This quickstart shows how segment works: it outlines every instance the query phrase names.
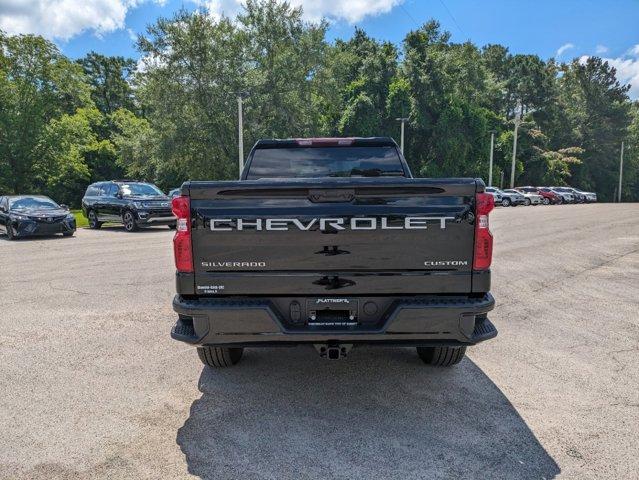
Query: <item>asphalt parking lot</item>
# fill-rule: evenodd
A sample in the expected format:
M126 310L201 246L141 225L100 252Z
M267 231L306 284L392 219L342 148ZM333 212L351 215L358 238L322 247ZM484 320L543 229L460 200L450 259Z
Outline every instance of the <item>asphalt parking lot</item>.
M639 442L639 204L498 208L491 219L495 242L492 289L498 304L491 317L501 334L496 339L469 350L469 355L457 368L441 369L423 366L412 349L360 348L340 363L321 360L311 348L248 350L241 364L226 371L204 370L193 349L168 338L174 317L170 304L174 289L170 230L160 227L130 235L120 228L78 231L75 238L0 241L0 478L22 479L139 478L354 478L637 478Z

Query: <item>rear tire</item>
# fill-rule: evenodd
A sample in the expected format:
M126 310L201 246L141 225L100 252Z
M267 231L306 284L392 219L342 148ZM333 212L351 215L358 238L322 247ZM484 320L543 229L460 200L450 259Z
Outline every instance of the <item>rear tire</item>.
M6 227L6 231L7 239L11 241L15 239L15 237L13 231L13 227L9 224L7 224Z
M524 201L524 205L526 206L530 206L531 204L531 200L528 198L527 197Z
M207 346L202 347L197 347L198 356L203 364L213 368L222 368L229 367L238 363L242 357L244 348L213 347Z
M546 197L544 197L542 201L543 204L545 205L549 205L550 203L550 199Z
M90 230L91 229L100 229L103 223L99 221L97 215L94 210L90 210L87 214L88 222Z
M511 205L511 203L510 199L506 198L503 198L502 201L502 205L503 207L507 207Z
M74 234L73 230L72 232L63 232L63 236L66 237L72 237Z
M463 358L465 354L466 348L465 346L461 347L417 347L416 349L419 356L424 363L435 366L448 367L459 363Z

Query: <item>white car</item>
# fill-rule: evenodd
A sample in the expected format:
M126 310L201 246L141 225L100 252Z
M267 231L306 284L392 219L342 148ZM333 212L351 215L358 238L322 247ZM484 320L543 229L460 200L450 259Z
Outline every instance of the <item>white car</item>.
M588 192L577 189L573 189L575 190L579 193L585 196L585 202L588 203L592 203L597 201L597 194L594 192Z
M495 205L501 205L502 203L503 198L501 192L497 189L493 187L486 187L485 192L490 194L493 196Z
M511 195L517 194L523 196L523 200L522 204L526 206L542 204L543 197L537 194L519 191L514 189L507 189L503 191L508 194L513 194Z
M575 202L575 198L572 193L571 193L566 189L562 187L550 187L551 191L558 195L562 199L561 203L573 203Z
M526 206L543 204L543 197L537 193L529 192L522 189L514 189L523 195L526 199L524 205Z

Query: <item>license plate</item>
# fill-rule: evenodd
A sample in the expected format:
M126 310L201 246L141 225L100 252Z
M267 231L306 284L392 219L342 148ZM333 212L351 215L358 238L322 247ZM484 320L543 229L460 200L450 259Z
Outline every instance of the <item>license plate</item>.
M353 326L358 324L358 301L353 299L332 297L322 298L309 299L307 303L308 321L309 325L317 325L335 327Z

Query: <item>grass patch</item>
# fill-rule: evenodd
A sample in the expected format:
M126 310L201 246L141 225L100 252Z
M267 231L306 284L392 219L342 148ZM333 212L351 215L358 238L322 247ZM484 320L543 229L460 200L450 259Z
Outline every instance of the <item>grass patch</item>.
M82 210L71 210L71 212L74 216L76 220L76 227L79 228L87 227L88 226L88 222L87 218L83 215Z

